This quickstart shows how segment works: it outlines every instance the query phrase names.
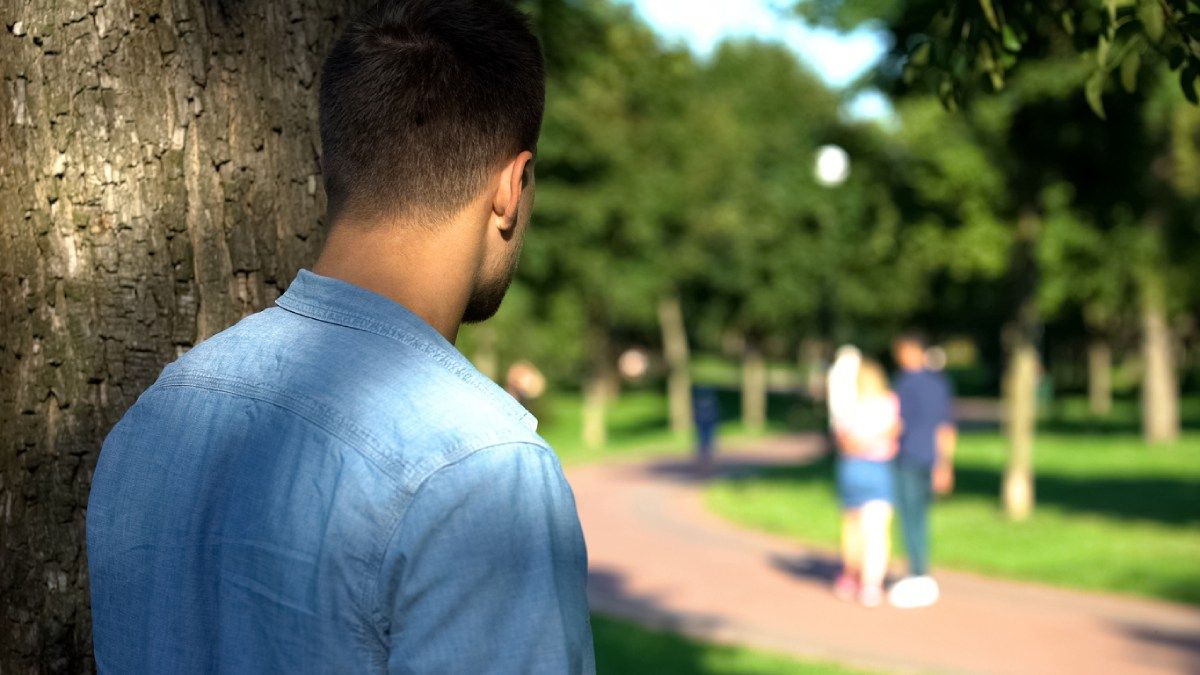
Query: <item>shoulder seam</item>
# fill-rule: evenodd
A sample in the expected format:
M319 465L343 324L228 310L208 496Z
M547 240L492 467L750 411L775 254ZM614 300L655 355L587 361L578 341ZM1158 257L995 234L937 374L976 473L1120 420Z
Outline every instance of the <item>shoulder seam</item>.
M276 301L276 306L290 313L326 323L372 334L399 342L432 358L436 363L463 383L485 395L496 396L489 385L495 385L474 370L467 361L454 358L451 354L407 331L398 329L374 318L333 308L320 306L293 298L287 298L283 305ZM282 295L280 301L285 299Z
M385 646L387 642L383 629L383 622L387 620L381 611L380 584L383 571L382 567L393 542L402 528L422 488L436 475L482 452L508 446L523 446L537 450L540 455L548 454L558 463L558 457L548 444L529 441L506 441L480 446L462 453L425 474L410 493L408 502L403 512L397 516L384 541L380 557L375 571L370 610L374 615L373 625L376 630L378 638Z
M361 452L365 458L400 484L401 489L407 492L404 485L403 466L383 451L383 444L370 432L331 408L311 400L297 397L285 391L237 378L196 372L164 374L150 389L162 387L193 388L220 392L261 401L287 410L317 426L346 443L350 447Z

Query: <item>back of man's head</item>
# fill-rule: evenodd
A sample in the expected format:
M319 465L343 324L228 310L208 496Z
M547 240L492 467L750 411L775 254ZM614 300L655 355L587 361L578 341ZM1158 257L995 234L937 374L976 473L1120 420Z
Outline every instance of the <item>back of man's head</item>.
M320 92L320 125L323 169L330 219L369 223L388 218L433 225L454 214L478 195L495 169L521 152L535 148L544 109L544 64L538 41L530 31L526 18L506 0L384 0L359 17L338 39L325 63Z
M911 329L903 332L897 336L893 342L893 351L898 366L904 370L919 370L925 368L925 351L928 340L922 331Z

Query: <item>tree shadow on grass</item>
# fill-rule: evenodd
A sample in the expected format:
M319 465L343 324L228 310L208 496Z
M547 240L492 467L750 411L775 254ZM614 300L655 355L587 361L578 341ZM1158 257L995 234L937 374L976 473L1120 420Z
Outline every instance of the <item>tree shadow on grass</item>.
M679 635L684 632L702 635L717 629L722 622L716 617L686 615L666 609L660 600L653 596L630 592L623 574L609 570L593 568L589 573L589 597L593 610L593 633L598 673L657 675L661 673L698 674L709 672L705 657L712 652L729 648L709 644Z
M1038 504L1050 505L1067 510L1124 519L1147 520L1170 525L1200 524L1200 480L1157 476L1149 477L1076 477L1043 473L1035 477L1035 495ZM995 497L1000 494L1002 478L1001 471L963 466L956 471L956 493L974 496Z
M1040 421L1037 428L1041 432L1059 434L1096 435L1138 435L1142 432L1140 420L1122 417L1099 418L1085 417L1077 418L1051 418ZM1181 423L1181 428L1185 431L1193 431L1200 430L1200 419L1184 419Z
M1136 477L1076 477L1044 473L1035 477L1036 502L1070 511L1131 520L1145 520L1173 526L1200 525L1200 480L1192 478L1175 478L1160 476ZM828 456L809 464L767 469L756 473L752 479L759 482L803 485L820 482L831 483L833 479L833 457ZM955 494L998 499L1001 490L1002 470L960 466L956 471Z

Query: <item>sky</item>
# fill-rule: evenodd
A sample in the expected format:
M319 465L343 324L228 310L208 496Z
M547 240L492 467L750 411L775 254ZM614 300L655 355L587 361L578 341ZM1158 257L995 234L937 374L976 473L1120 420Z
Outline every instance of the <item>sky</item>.
M708 55L722 38L751 36L781 42L787 45L815 70L829 85L839 88L850 83L870 68L886 50L887 46L882 36L876 31L861 29L845 34L825 28L815 28L778 10L779 0L626 0L659 33L669 40L684 41L697 55ZM851 117L885 118L891 111L886 99L876 91L860 95L847 106Z

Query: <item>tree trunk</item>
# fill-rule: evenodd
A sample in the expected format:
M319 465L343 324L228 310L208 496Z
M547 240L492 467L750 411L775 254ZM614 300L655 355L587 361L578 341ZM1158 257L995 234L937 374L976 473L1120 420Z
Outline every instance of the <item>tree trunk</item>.
M366 3L323 0L264 2L32 0L5 4L0 46L0 430L0 672L85 671L93 669L84 542L85 504L100 443L110 428L168 361L243 316L271 304L301 267L312 260L323 231L319 220L325 203L318 176L316 76L340 17Z
M487 323L475 327L476 343L474 353L473 364L479 372L491 379L504 385L500 378L499 365L499 358L497 352L497 335L495 326Z
M1158 279L1147 282L1143 294L1142 319L1142 348L1144 365L1141 398L1143 437L1147 443L1169 443L1178 439L1180 433L1179 388L1176 374L1171 332L1166 317L1163 286Z
M1112 353L1111 348L1107 340L1103 338L1096 338L1089 343L1087 351L1088 391L1089 411L1096 416L1107 416L1111 413L1112 405Z
M607 442L607 432L606 413L608 404L615 391L615 375L612 368L611 349L608 337L606 322L599 320L593 320L589 328L588 339L591 362L590 372L584 384L582 437L585 447L595 450L602 448Z
M670 425L673 432L678 435L688 434L692 426L692 383L690 375L689 352L688 340L680 301L678 295L673 294L661 299L658 310L664 354L668 370L668 379L667 383Z
M1009 455L1003 481L1003 499L1006 515L1015 520L1023 520L1031 514L1034 506L1034 486L1032 461L1036 419L1036 396L1039 362L1036 346L1027 341L1022 341L1012 348L1005 378L1006 432L1009 444Z
M1038 271L1034 252L1040 221L1035 211L1027 210L1019 218L1014 263L1017 296L1016 300L1017 312L1008 334L1008 363L1004 380L1005 429L1009 447L1009 454L1002 487L1004 508L1010 519L1023 520L1031 514L1035 504L1033 462L1033 449L1036 427L1037 388L1040 368L1038 349L1041 327L1037 306Z
M754 433L762 432L765 428L767 399L766 372L764 358L757 345L752 340L747 340L744 350L742 374L742 421L747 430Z

